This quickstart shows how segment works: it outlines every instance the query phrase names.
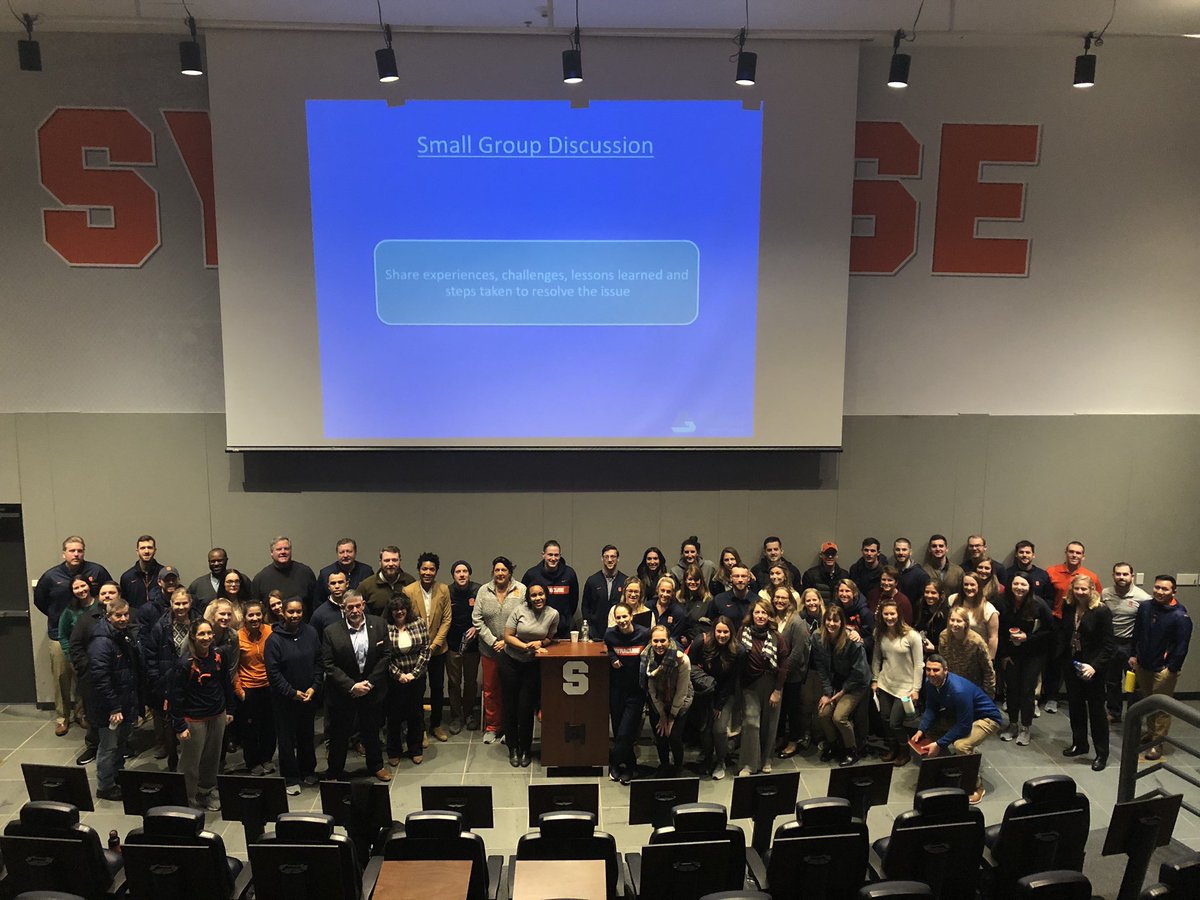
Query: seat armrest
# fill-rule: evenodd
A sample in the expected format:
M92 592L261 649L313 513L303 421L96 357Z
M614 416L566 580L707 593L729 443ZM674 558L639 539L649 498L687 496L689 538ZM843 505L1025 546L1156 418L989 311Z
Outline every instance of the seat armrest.
M122 867L114 876L111 883L105 892L105 896L123 897L126 893L126 878L123 864Z
M618 873L618 884L621 890L621 895L626 898L631 898L636 897L629 870L624 857L619 853L617 853Z
M515 854L508 857L507 874L506 884L504 898L511 898L513 894L515 878L515 865L517 858Z
M500 855L487 856L488 888L488 894L489 900L500 900L502 893L503 870L504 858Z
M635 896L640 896L641 884L641 866L642 858L639 852L630 853L624 854L624 859L630 878L631 887Z
M361 896L362 900L370 900L381 872L382 865L384 861L383 856L372 856L368 861L363 873L362 880L362 892Z
M877 870L880 878L887 878L885 860L888 847L890 842L888 838L881 838L871 843L868 858L868 864L871 869Z
M746 854L747 870L750 878L757 890L769 892L767 880L766 866L758 851L751 847L747 847Z
M242 900L248 892L252 884L253 878L251 864L247 860L234 883L233 891L231 895L232 900Z

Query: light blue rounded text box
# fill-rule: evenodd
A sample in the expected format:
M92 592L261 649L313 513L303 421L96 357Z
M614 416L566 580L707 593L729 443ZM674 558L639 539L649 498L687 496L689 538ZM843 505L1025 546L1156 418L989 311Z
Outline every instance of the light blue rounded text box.
M375 246L376 309L380 321L393 325L552 326L689 325L699 313L699 248L691 241L486 241L384 240Z

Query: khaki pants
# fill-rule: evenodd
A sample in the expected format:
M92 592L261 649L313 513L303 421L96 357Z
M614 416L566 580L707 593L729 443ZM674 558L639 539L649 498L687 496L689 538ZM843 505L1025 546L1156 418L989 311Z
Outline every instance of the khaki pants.
M854 751L857 746L854 724L855 711L865 695L862 691L858 693L846 693L834 703L828 704L818 712L818 723L827 741L832 742L840 738L844 751Z
M51 669L54 687L54 699L56 714L60 721L69 721L74 705L75 681L75 673L70 661L63 652L62 648L58 640L54 639L49 642L50 652Z
M1143 698L1156 694L1174 695L1178 675L1165 668L1155 673L1138 666L1136 671L1137 689ZM1170 718L1166 713L1156 712L1146 717L1142 732L1149 735L1154 742L1161 741L1169 733Z
M970 733L964 737L952 742L951 746L956 754L974 754L978 746L987 738L998 734L1001 729L1000 723L994 719L986 718L973 721ZM947 717L938 720L926 737L936 740L947 731L952 723ZM981 776L977 782L976 789L983 785Z

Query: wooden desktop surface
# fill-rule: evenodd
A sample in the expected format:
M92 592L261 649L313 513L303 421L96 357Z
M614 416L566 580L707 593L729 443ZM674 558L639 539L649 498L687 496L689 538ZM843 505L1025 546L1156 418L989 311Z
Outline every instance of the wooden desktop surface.
M606 900L605 863L601 860L516 860L515 865L515 874L512 900Z
M463 900L468 894L472 862L468 860L403 860L405 861L383 861L379 878L371 900Z
M591 641L587 642L571 642L569 638L557 640L547 648L546 654L537 657L538 659L549 658L599 658L607 655L606 645L602 642Z

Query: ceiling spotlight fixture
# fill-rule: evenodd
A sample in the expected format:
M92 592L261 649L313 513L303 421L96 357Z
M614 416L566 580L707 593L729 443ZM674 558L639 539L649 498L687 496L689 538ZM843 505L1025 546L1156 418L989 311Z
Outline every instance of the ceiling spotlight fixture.
M197 30L195 20L185 2L181 0L182 5L187 16L185 21L190 33L190 40L179 42L180 68L181 74L189 76L203 76L204 72L200 46L197 39Z
M577 84L583 81L581 50L580 42L579 4L576 0L576 24L569 37L571 48L562 52L562 67L563 83L568 84Z
M1094 41L1100 43L1095 37L1094 32L1088 32L1084 39L1084 53L1075 58L1073 86L1077 88L1089 88L1095 85L1096 57L1089 54Z
M386 46L375 51L378 79L380 83L392 83L399 80L398 67L395 53L392 47L392 33L389 25L383 25Z
M1113 0L1109 19L1098 33L1090 31L1084 36L1084 53L1075 58L1073 86L1077 88L1091 88L1095 85L1096 65L1096 57L1090 54L1091 48L1095 46L1104 46L1104 36L1115 15L1116 4L1117 0Z
M899 53L900 42L907 36L903 30L899 29L894 33L893 46L893 55L891 59L887 84L890 88L904 88L908 86L911 59L911 55L906 53Z
M26 13L16 17L27 33L27 40L18 40L18 48L20 71L42 72L42 66L39 43L33 39L33 24L38 17Z
M398 68L395 53L392 47L392 32L389 24L385 24L383 20L382 11L380 0L377 0L377 7L380 25L385 41L385 47L375 51L378 80L381 83L393 83L399 80Z
M736 61L735 84L742 86L754 86L756 79L757 53L745 51L744 46L747 39L749 24L749 0L745 2L745 22L735 39L739 51L735 54Z
M908 87L911 62L911 56L906 53L899 53L900 41L914 42L917 36L917 26L923 10L924 0L921 0L911 28L911 33L901 29L897 29L893 36L893 54L890 62L887 86L893 88L900 89Z

